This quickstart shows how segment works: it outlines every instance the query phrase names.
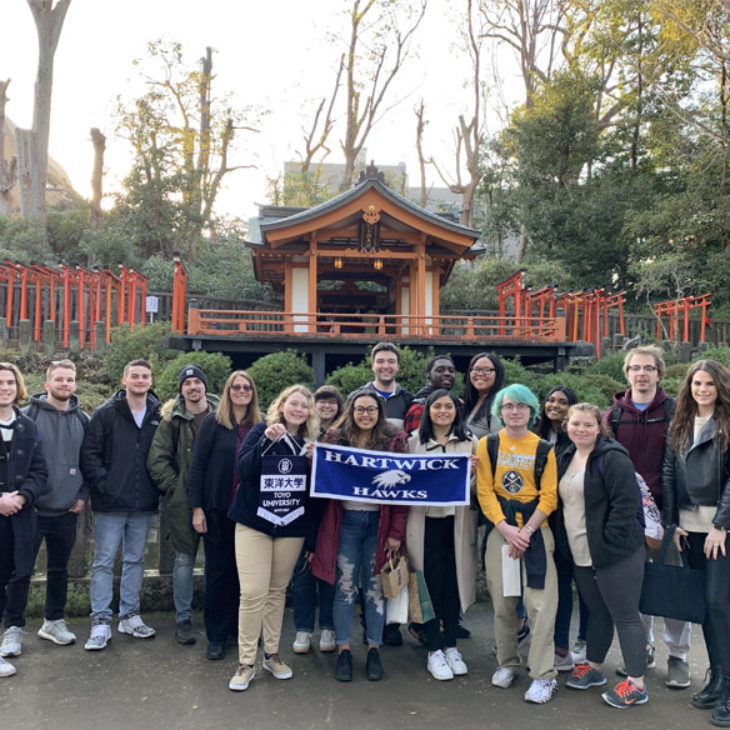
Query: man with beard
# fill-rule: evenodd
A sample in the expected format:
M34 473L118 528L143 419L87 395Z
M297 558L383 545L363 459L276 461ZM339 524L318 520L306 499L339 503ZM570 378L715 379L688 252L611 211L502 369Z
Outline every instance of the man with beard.
M445 389L450 391L453 387L455 378L455 363L449 355L439 355L428 361L426 371L427 385L416 393L405 417L405 429L410 435L419 427L425 404L431 393L438 389Z
M31 396L30 404L21 411L37 424L43 440L43 448L48 468L48 479L36 502L37 518L33 557L34 562L41 545L45 539L47 560L44 622L37 635L60 646L75 643L76 637L68 628L65 622L69 559L76 537L78 515L82 512L88 499L88 487L84 483L79 466L80 452L89 418L80 408L76 394L76 366L70 359L52 361L46 372L45 391ZM1 656L17 656L21 654L22 638L31 575L14 578L8 585L5 624L6 629L0 651Z
M163 495L161 505L161 520L170 536L175 552L173 571L173 597L176 613L175 639L180 644L191 645L196 643L192 608L194 588L193 571L201 535L192 527L192 512L188 504L188 477L194 442L199 426L208 414L216 409L218 398L207 394L207 379L201 367L196 364L184 365L179 374L179 394L162 405L160 423L154 436L147 461L148 470Z

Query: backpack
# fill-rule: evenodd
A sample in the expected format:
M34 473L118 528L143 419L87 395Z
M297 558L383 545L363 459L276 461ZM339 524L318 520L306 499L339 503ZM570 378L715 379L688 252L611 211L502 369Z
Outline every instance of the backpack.
M544 439L540 439L537 447L535 456L534 473L535 482L539 491L541 480L548 457L548 455L552 448L552 445ZM492 476L494 478L496 471L499 447L499 434L488 434L486 445L491 464Z
M90 420L89 416L84 413L81 409L77 408L74 412L81 424L85 432ZM37 403L31 402L26 413L29 418L35 422L40 409Z
M624 412L622 408L615 404L612 408L610 413L609 420L613 435L617 440L618 426L621 424L640 424L639 420L634 418L628 419L623 419L622 416ZM667 398L663 403L664 409L664 413L662 417L649 419L643 422L645 424L650 424L666 422L670 422L673 416L676 401L672 398Z
M640 507L636 515L637 520L643 529L646 536L661 540L663 536L663 530L661 517L661 513L646 482L640 473L634 471L637 489L640 501ZM599 476L603 479L603 454L599 454L595 462Z

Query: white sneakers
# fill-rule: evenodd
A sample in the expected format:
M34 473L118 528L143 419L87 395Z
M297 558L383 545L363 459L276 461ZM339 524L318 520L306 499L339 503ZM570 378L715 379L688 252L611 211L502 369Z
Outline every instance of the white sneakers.
M436 680L443 681L454 679L454 674L448 663L443 651L437 650L438 651L428 652L427 669Z
M586 641L580 639L576 639L573 648L570 653L575 665L584 664L586 663L586 657L587 645Z
M236 673L229 682L229 689L236 691L244 691L248 689L250 683L255 676L255 669L253 665L240 665Z
M5 660L4 658L0 657L0 677L8 677L16 674L16 670L14 666Z
M459 651L454 647L448 647L445 652L445 658L454 676L459 676L466 675L468 671L467 667Z
M73 644L76 640L76 636L68 628L64 619L56 620L45 620L42 626L37 633L40 638L48 640L58 645L68 645Z
M118 632L133 636L134 638L145 639L153 638L156 632L154 628L147 626L139 615L136 614L120 620L118 626Z
M557 689L557 681L554 679L534 679L524 696L524 700L530 702L538 704L548 703Z
M13 657L20 656L22 652L22 640L23 630L17 626L12 626L5 629L0 646L0 657Z
M336 641L334 629L322 629L320 635L319 649L322 653L333 652L336 648Z
M84 645L85 650L91 651L102 650L106 648L108 643L112 638L111 628L109 624L100 623L92 625L90 637Z
M516 671L509 667L499 666L492 676L491 683L495 686L502 688L509 688L515 680L517 673Z
M306 631L297 631L295 637L292 647L293 652L297 654L305 654L309 652L311 645L311 633Z
M554 667L556 671L561 672L571 671L575 668L575 663L572 657L570 652L568 652L563 656L555 652Z

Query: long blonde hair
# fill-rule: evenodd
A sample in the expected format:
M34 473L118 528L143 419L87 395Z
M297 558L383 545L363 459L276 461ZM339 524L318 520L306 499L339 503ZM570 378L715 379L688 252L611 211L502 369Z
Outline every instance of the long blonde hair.
M234 429L238 425L236 422L230 397L230 390L233 383L237 377L242 377L249 383L252 388L252 397L247 407L246 415L241 424L246 426L251 427L262 420L261 412L259 407L257 390L254 382L250 375L244 370L236 370L231 373L226 382L215 412L215 419L221 425L230 430Z
M285 424L281 408L288 398L293 394L298 392L306 398L309 410L309 414L307 420L298 428L298 436L304 439L311 440L315 440L319 433L319 418L315 408L315 404L312 392L305 386L299 384L295 384L285 389L273 400L268 409L266 415L266 422L268 426L278 423L284 423Z

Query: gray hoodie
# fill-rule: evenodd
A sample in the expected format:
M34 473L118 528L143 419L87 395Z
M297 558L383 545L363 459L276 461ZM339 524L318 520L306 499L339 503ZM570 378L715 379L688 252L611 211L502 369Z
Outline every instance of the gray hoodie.
M84 483L79 464L80 452L89 418L79 407L79 402L77 396L71 396L67 411L60 411L47 402L46 392L31 396L30 404L21 410L36 422L41 433L43 441L43 451L48 467L48 480L36 502L37 511L40 516L59 516L66 513L80 498L88 502L88 486Z

